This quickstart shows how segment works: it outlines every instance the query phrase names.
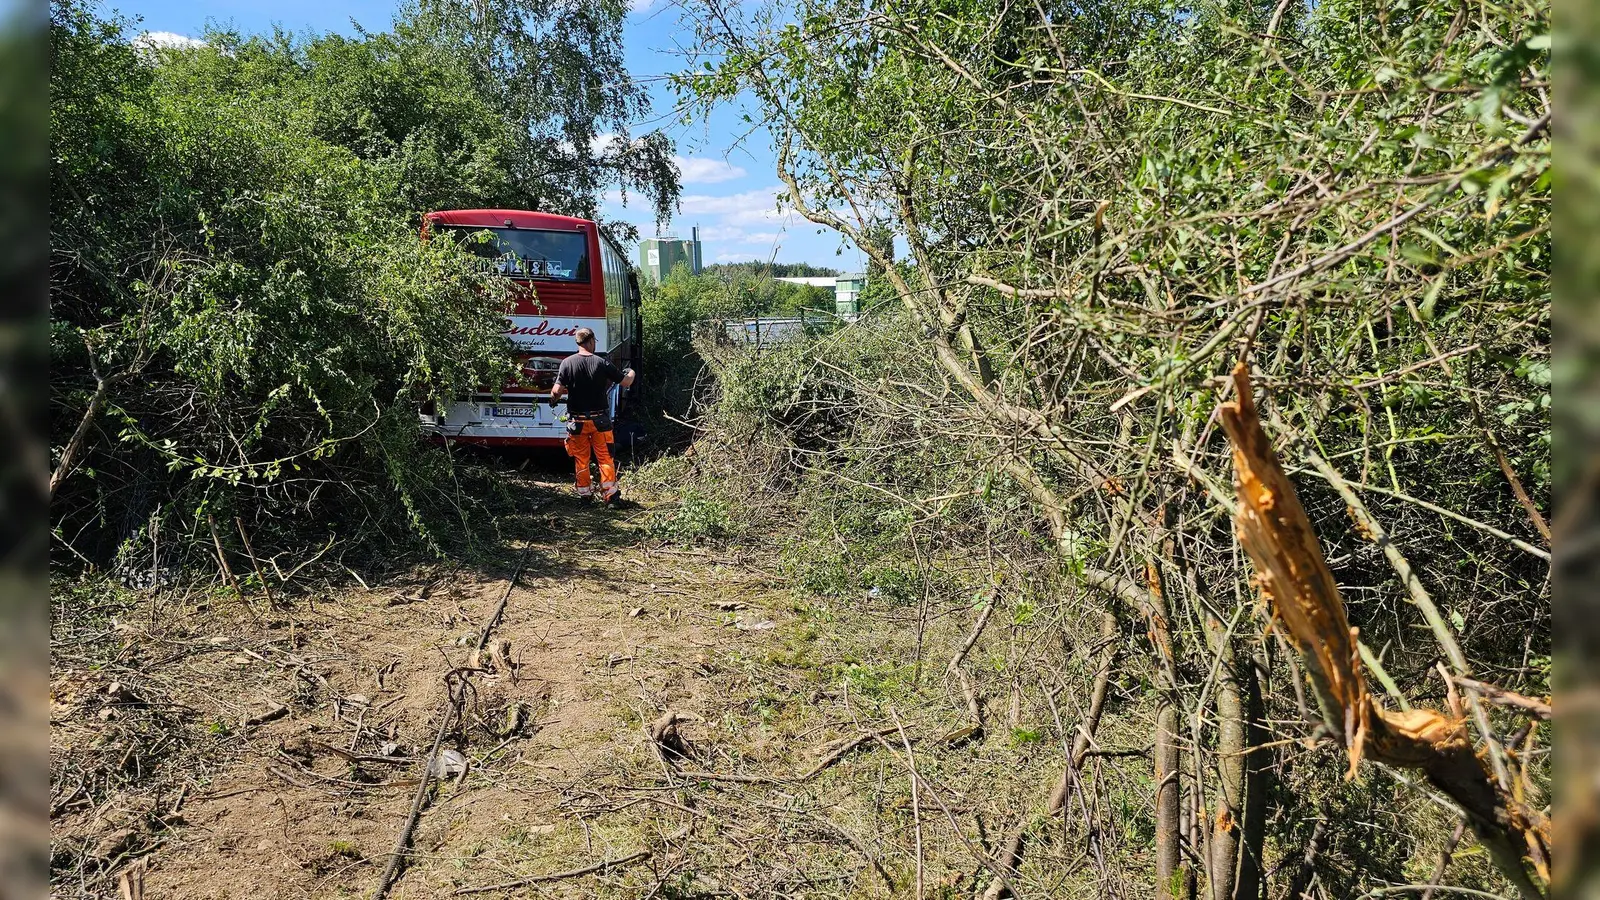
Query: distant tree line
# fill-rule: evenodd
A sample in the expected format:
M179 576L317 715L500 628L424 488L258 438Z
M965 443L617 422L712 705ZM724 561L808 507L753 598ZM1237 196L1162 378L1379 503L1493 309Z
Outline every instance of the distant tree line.
M803 263L790 264L751 262L708 266L697 276L684 263L674 268L660 284L642 283L647 407L682 417L689 404L689 392L703 362L692 341L697 323L760 316L801 316L807 312L830 313L834 310L832 290L777 280L781 277L816 277L837 274L832 270Z
M842 274L839 270L802 262L794 263L765 262L757 260L744 262L712 264L701 269L704 274L722 277L730 281L736 281L742 278L829 277Z

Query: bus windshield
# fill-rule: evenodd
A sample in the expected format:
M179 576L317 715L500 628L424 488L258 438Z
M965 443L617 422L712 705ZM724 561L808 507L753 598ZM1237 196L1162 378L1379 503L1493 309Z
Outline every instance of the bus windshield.
M583 232L454 225L444 225L439 230L454 234L469 251L492 262L497 272L511 277L534 278L583 283L589 282L588 237Z

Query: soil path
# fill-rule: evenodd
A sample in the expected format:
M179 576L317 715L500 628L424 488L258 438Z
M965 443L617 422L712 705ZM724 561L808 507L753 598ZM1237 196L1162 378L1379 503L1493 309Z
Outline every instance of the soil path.
M528 512L507 530L519 535L499 570L420 570L314 603L301 602L265 633L192 633L166 676L192 688L189 704L204 711L210 698L231 712L209 713L236 738L225 764L176 798L143 801L165 825L153 849L140 852L146 898L315 898L369 896L412 801L418 775L445 703L444 672L468 664L477 630L504 590L520 544L533 546L494 637L509 641L516 672L473 675L459 722L443 745L467 760L467 771L434 789L417 830L410 864L390 895L397 898L436 897L521 876L572 869L636 853L651 837L639 816L629 816L595 786L618 779L659 778L662 764L648 736L648 724L667 709L714 721L731 701L712 677L722 657L773 641L786 614L771 577L742 562L705 551L659 548L644 540L643 511L580 507L552 483L528 482ZM105 806L57 820L57 832L103 835L116 823ZM288 711L257 725L239 725L281 707ZM746 759L761 758L759 745L738 748Z

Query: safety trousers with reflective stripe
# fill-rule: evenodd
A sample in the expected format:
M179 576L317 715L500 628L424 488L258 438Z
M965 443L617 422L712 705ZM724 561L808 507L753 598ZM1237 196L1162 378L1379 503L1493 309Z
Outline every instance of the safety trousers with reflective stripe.
M598 431L593 421L581 420L582 430L578 435L569 434L565 440L565 448L575 462L575 476L578 495L589 496L594 493L590 466L592 454L600 469L600 496L607 499L618 491L616 466L610 451L611 431Z

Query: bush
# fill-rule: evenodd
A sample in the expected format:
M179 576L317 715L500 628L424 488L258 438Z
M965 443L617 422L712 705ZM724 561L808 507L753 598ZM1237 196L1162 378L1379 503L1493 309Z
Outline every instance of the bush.
M736 531L725 502L693 489L685 491L677 507L669 514L653 514L648 523L649 531L656 536L679 543L695 543L728 537Z

